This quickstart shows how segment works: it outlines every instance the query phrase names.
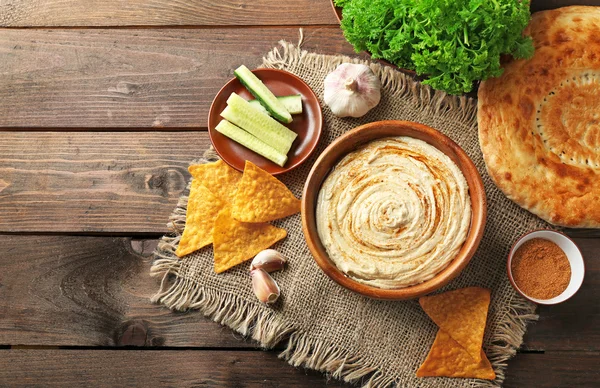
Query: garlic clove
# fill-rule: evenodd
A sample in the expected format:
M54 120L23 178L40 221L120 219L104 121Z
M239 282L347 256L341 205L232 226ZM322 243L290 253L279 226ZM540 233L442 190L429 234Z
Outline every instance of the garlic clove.
M262 269L255 269L251 271L252 284L253 290L256 296L261 302L269 304L275 302L279 298L280 294L280 289L275 281L267 272Z
M339 117L361 117L378 104L381 97L381 83L379 79L371 70L368 66L361 64L356 64L344 63L326 76L324 83L324 100L331 110L333 114Z
M283 269L286 263L286 261L282 254L277 251L273 249L267 249L258 253L252 261L250 267L250 271L257 269L262 269L269 273Z

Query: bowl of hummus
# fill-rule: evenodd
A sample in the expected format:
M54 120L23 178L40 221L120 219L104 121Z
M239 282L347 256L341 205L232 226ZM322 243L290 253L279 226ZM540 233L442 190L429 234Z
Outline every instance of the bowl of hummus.
M403 121L381 121L360 126L338 138L318 158L310 172L304 188L302 203L303 231L312 254L320 268L337 283L355 292L378 299L411 299L430 293L442 287L458 275L474 255L484 231L486 215L486 203L484 187L476 167L462 149L450 139L434 129L418 123Z

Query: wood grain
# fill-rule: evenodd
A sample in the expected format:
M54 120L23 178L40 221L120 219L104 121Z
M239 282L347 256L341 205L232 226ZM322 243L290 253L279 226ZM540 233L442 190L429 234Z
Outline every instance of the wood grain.
M101 350L16 350L0 350L0 385L8 385L12 387L24 387L39 384L49 387L82 386L107 387L142 386L195 387L215 387L264 388L336 387L347 386L333 380L328 383L324 376L317 372L292 367L277 358L275 352L249 351L209 351L205 350L185 351L147 351L131 350L123 351Z
M186 25L191 26L234 25L307 25L337 23L328 0L297 0L286 2L274 0L249 1L239 0L130 0L126 1L114 0L13 0L9 1L0 1L0 26L6 27L57 26L167 26Z
M511 388L531 387L540 388L597 387L600 380L600 372L598 368L600 357L600 352L585 352L581 351L563 352L558 351L541 354L519 354L508 363L508 371L504 387Z
M53 387L88 385L102 387L127 386L155 386L158 382L161 386L212 387L352 387L335 380L326 381L324 376L314 371L292 367L277 358L275 352L199 350L182 351L98 350L52 350L6 349L0 351L0 385L19 387L38 385ZM599 352L558 352L551 354L520 354L510 362L505 387L509 388L516 387L597 387L600 374L598 367Z
M0 235L0 345L89 346L112 346L127 345L183 347L234 347L254 346L252 342L243 342L227 328L212 323L197 313L173 313L163 307L150 304L148 298L158 290L158 279L149 277L150 257L157 240L131 240L127 238L69 236L36 236ZM600 286L600 260L590 253L598 251L598 242L593 240L577 240L588 262L585 286L574 299L552 310L547 309L540 311L540 322L531 326L527 336L525 348L548 352L563 351L600 351L599 329L600 317L595 299Z
M261 58L283 39L296 44L299 37L298 28L277 28L246 29L127 29L25 30L3 29L0 36L0 127L18 128L25 131L32 127L67 128L129 128L133 129L206 127L209 107L218 90L233 76L233 70L243 63L252 69L261 63ZM353 54L353 49L345 40L340 29L336 28L304 28L304 48L313 51L332 53Z
M226 26L303 25L338 24L328 0L296 0L283 3L276 0L265 0L250 2L239 0L190 0L183 2L175 0L130 0L126 2L115 0L13 0L0 2L0 27L122 26ZM576 4L598 6L600 1L596 0L533 0L531 6L533 12Z
M140 241L123 238L67 236L0 236L0 345L53 346L97 346L212 347L239 348L256 346L255 342L244 340L229 329L206 319L199 312L175 313L162 306L150 304L150 297L158 290L160 279L150 277L149 271L156 240Z
M42 132L7 132L0 135L0 232L37 232L159 234L167 231L166 223L189 179L187 168L191 161L200 157L210 145L207 132L148 132L135 134L127 132L70 132L66 133Z

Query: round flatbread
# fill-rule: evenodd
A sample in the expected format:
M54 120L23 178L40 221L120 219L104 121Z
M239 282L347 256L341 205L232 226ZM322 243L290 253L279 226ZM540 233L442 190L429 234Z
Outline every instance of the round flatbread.
M497 186L513 201L552 224L573 227L600 228L600 7L573 6L534 14L525 33L532 35L536 52L530 60L514 60L506 65L502 76L482 82L478 94L478 119L480 144L489 173Z

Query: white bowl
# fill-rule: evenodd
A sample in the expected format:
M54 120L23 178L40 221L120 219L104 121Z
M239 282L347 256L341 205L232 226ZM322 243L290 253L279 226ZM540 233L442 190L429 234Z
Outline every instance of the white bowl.
M573 296L579 289L583 282L585 271L584 261L581 252L575 243L568 237L562 233L550 230L537 230L526 234L516 241L509 254L507 262L507 270L509 279L513 287L525 298L535 303L543 305L552 305L564 302ZM535 238L542 238L553 242L559 246L564 252L569 260L571 271L571 278L567 287L562 293L555 297L550 299L537 299L529 296L519 289L514 280L511 267L513 256L517 249L525 242Z

